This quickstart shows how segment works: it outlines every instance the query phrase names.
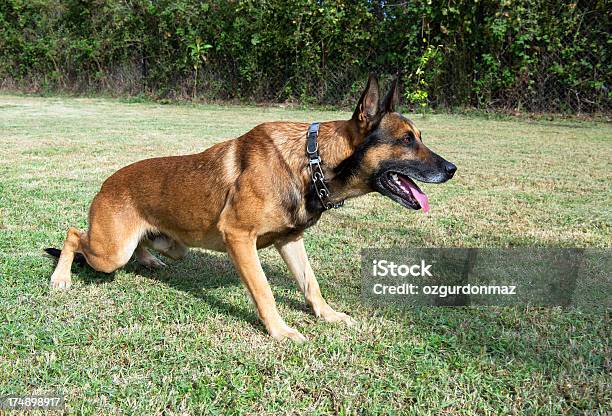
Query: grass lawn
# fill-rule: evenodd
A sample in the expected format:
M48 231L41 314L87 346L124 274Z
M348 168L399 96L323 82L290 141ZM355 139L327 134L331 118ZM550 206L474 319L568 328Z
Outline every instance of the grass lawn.
M41 252L44 247L61 247L68 226L86 228L87 207L104 179L120 167L143 158L198 152L225 138L233 138L264 121L285 120L315 121L348 118L350 113L243 107L164 105L113 100L0 96L0 396L63 392L69 414L351 414L516 414L603 413L610 411L610 314L555 309L479 308L427 308L408 310L375 310L360 301L360 249L367 247L420 246L456 247L567 246L610 248L611 244L612 125L596 122L499 120L449 115L412 116L428 145L458 166L456 178L444 185L423 185L430 198L430 215L409 211L381 196L371 195L347 202L345 208L327 213L306 235L307 249L324 294L332 306L353 316L359 322L354 328L318 322L307 310L279 255L272 248L259 252L285 321L310 339L305 345L275 341L266 335L226 254L192 250L186 259L154 273L132 263L110 277L74 266L72 290L49 294L48 282L54 263Z

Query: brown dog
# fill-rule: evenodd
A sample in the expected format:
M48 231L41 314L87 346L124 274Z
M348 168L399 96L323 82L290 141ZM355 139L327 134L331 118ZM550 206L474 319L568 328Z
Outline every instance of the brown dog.
M351 120L320 123L318 138L314 131L308 142L311 147L306 153L308 124L284 122L266 123L258 126L239 138L219 143L199 154L143 160L122 168L106 180L92 202L89 213L89 229L86 233L70 227L62 250L47 249L48 253L60 257L50 282L53 288L68 288L71 283L70 269L76 253L97 271L109 273L126 264L134 253L139 262L148 267L157 267L165 265L147 250L153 249L172 259L179 259L187 253L187 246L228 252L257 309L258 314L272 338L304 341L304 336L286 324L278 312L272 292L259 260L257 249L274 244L289 268L315 315L326 321L352 323L350 317L331 308L323 298L307 257L302 237L305 229L315 224L325 210L346 199L377 191L410 208L429 210L427 197L412 180L439 183L452 178L456 167L428 149L421 141L420 133L413 123L395 111L398 100L397 81L380 104L377 79L371 75Z

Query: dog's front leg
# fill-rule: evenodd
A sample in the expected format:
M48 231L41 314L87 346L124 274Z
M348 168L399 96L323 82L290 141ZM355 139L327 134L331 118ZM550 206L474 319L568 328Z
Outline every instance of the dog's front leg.
M354 320L345 313L338 312L329 306L321 294L319 285L309 262L305 248L302 236L297 237L299 238L278 241L275 246L297 282L300 289L304 295L306 301L312 308L315 315L328 322L344 322L349 325L354 324Z
M248 235L239 235L225 234L225 240L229 254L233 260L238 272L250 295L256 307L259 316L271 336L277 339L281 339L288 338L301 343L307 339L300 333L286 324L278 312L273 294L267 279L261 266L256 247L256 240Z

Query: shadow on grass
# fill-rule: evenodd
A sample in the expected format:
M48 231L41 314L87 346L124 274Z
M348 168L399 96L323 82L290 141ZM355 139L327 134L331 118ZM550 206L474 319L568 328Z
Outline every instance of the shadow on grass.
M213 309L222 314L235 317L259 328L263 328L253 308L243 308L233 305L215 293L214 289L229 287L234 287L246 296L245 289L242 289L242 283L233 264L227 255L216 255L203 251L191 250L186 258L179 261L174 261L161 257L169 265L161 269L151 269L141 266L137 261L132 260L121 269L127 272L134 273L163 283L172 288L180 290L204 301ZM297 290L297 286L291 278L288 271L274 265L262 264L265 273L268 278L273 289L278 288L286 290ZM97 272L89 267L73 267L73 273L86 284L100 284L114 281L116 272L109 274ZM291 307L306 313L310 312L305 304L294 299L277 292L275 298L277 302L287 304Z
M581 319L590 321L591 325L569 331L571 320L559 313L549 309L525 311L509 308L433 307L402 309L379 309L357 306L357 300L354 309L366 309L369 316L382 316L403 326L408 322L415 333L411 336L422 339L423 346L412 345L412 350L424 349L419 354L429 351L444 360L452 360L454 354L477 357L487 364L492 360L502 366L508 362L514 362L529 372L541 371L549 375L558 375L563 368L558 361L569 360L568 356L574 354L589 358L583 371L591 375L602 374L606 367L606 360L598 340L603 339L604 331L596 317L581 315ZM234 266L227 256L192 250L185 260L170 263L165 269L149 270L132 261L125 266L124 270L155 280L200 299L220 314L233 317L248 323L261 331L265 331L252 308L237 306L224 298L218 288L230 288L246 295ZM285 267L267 263L262 265L275 291L276 300L298 310L310 313L309 309L301 302L280 292L298 290ZM75 275L86 284L106 283L114 279L114 275L105 275L86 268L74 268ZM576 341L574 351L569 347L572 339ZM591 342L584 342L586 336L595 337Z

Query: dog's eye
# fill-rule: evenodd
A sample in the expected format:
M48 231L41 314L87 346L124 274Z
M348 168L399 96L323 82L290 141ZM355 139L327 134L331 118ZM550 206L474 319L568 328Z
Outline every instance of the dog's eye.
M406 134L402 140L408 143L412 143L415 139L415 137L413 133L411 132L407 134Z

